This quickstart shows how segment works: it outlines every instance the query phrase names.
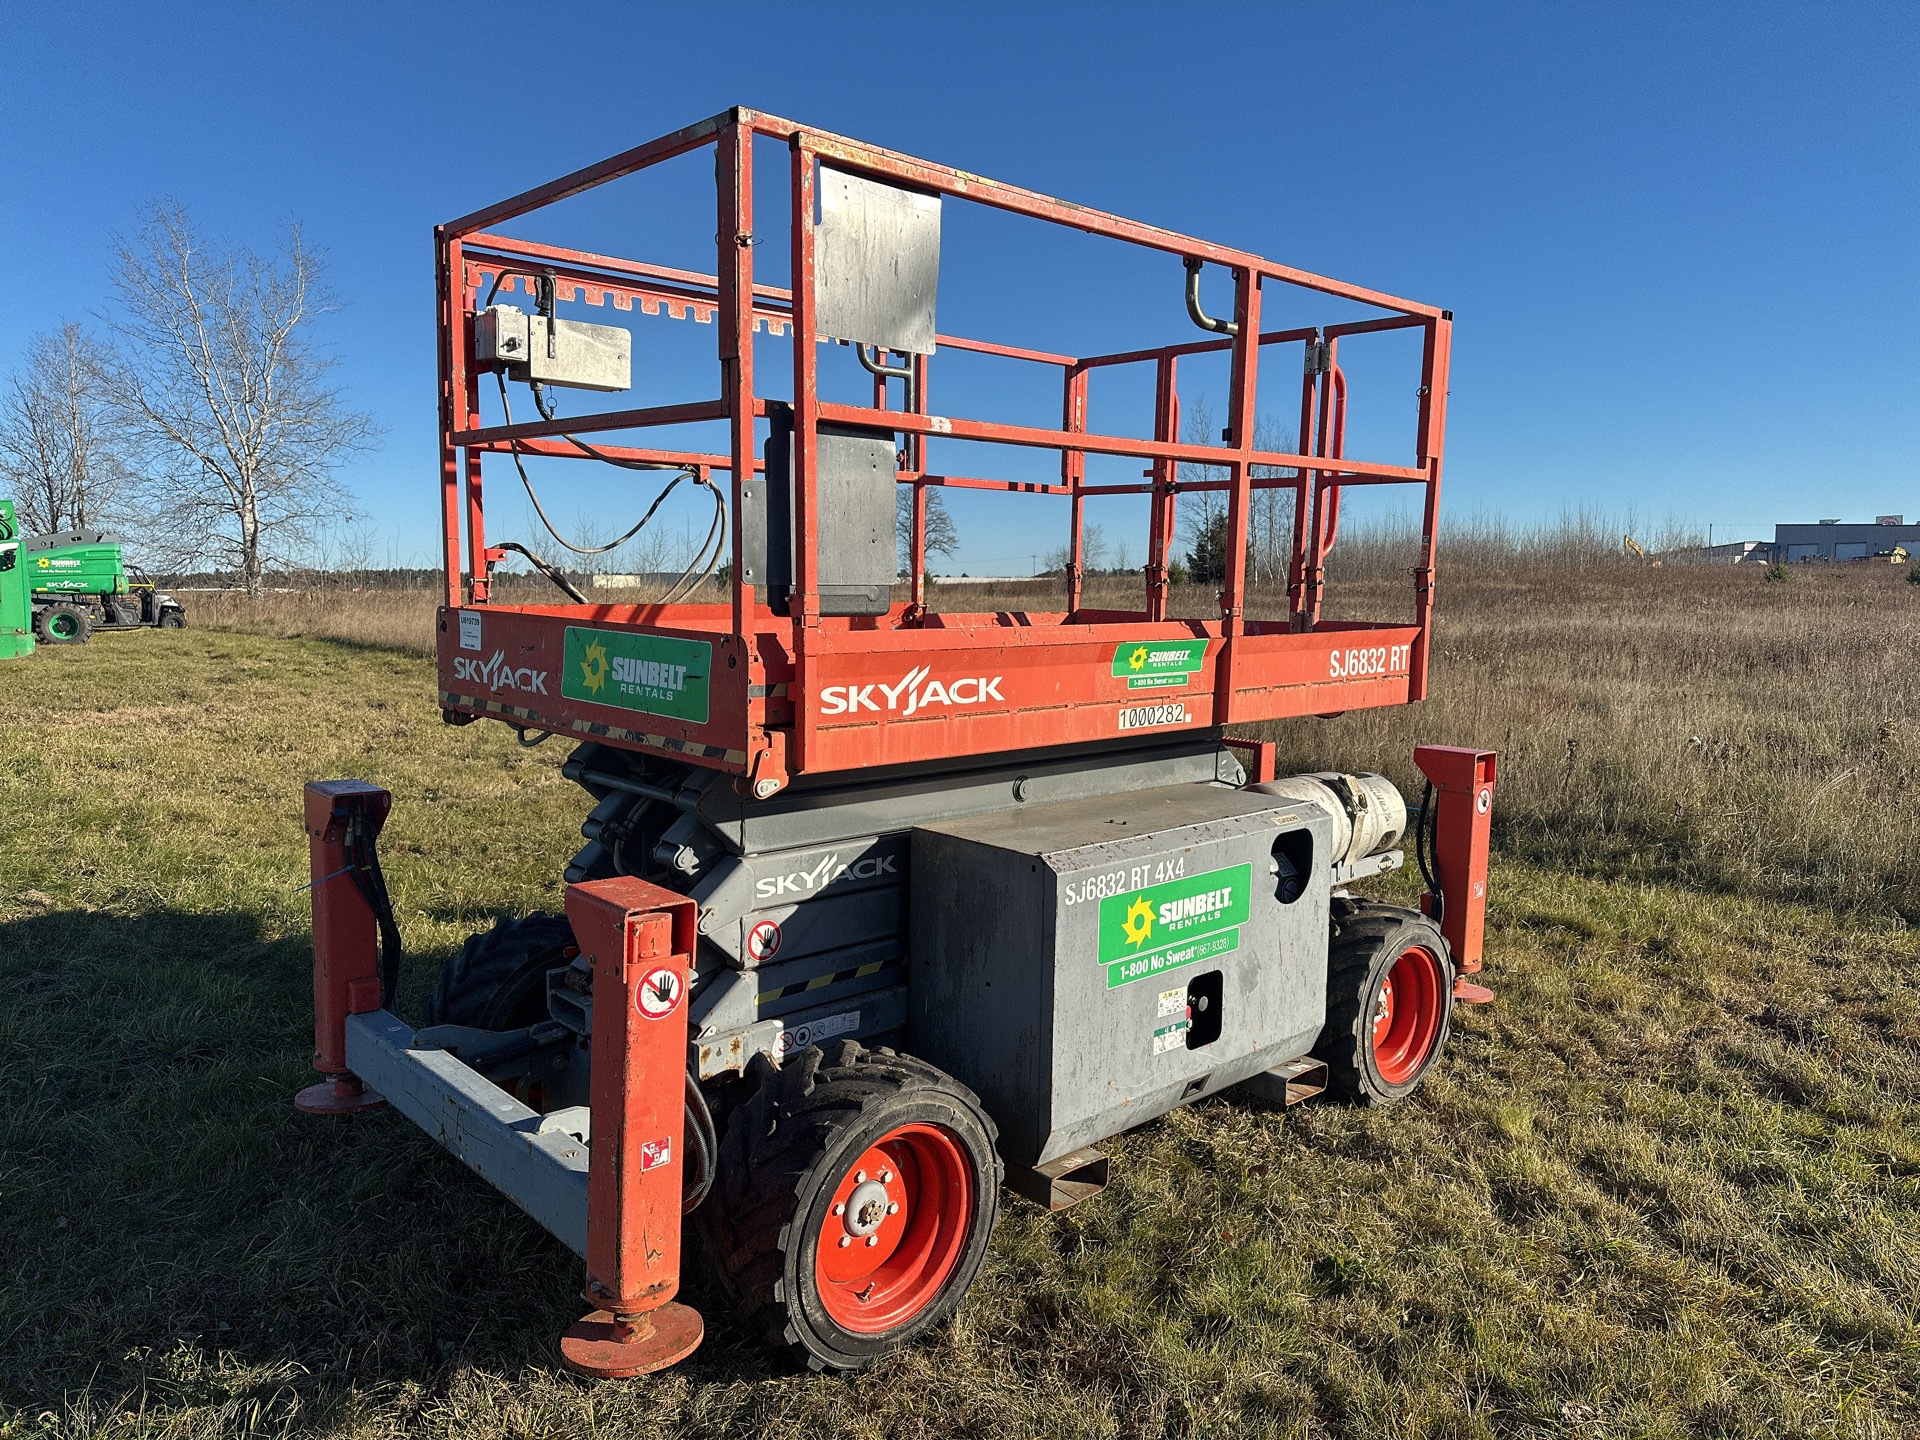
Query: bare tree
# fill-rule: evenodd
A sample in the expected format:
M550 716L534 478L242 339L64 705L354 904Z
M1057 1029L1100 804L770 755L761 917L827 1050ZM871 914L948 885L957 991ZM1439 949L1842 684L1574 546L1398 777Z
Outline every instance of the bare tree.
M1249 542L1249 567L1253 584L1277 584L1286 581L1292 550L1296 491L1277 487L1252 491ZM1291 430L1282 429L1268 417L1259 417L1255 427L1255 449L1273 453L1295 453L1295 436ZM1298 469L1256 465L1250 468L1254 478L1297 477Z
M1083 518L1081 540L1081 566L1083 574L1095 574L1106 568L1110 545L1106 529L1099 524ZM1071 538L1048 550L1043 557L1045 570L1050 573L1064 574L1072 561Z
M1247 520L1249 583L1277 583L1284 580L1291 555L1295 493L1289 488L1253 489ZM1205 550L1219 542L1230 506L1227 490L1181 490L1177 504L1180 537L1193 549ZM1184 442L1193 445L1214 445L1219 440L1214 414L1208 399L1202 395L1187 411L1182 428ZM1254 449L1282 454L1294 451L1295 437L1265 416L1255 422ZM1184 486L1200 481L1225 482L1232 472L1226 464L1182 462L1178 477ZM1254 478L1293 477L1298 471L1256 464L1250 471Z
M957 552L959 545L957 527L948 511L942 487L927 487L925 523L925 554L928 559L937 556L951 556ZM901 486L897 490L896 533L899 562L898 573L905 576L909 573L913 530L913 493L911 487Z
M1230 473L1225 464L1180 462L1177 468L1177 481L1182 486L1175 506L1179 536L1190 545L1197 545L1216 530L1228 507L1227 491L1221 489L1189 490L1184 487L1202 482L1215 483L1226 481ZM1207 397L1201 395L1186 411L1182 426L1182 439L1187 445L1211 446L1219 443L1214 413Z
M81 529L113 519L116 505L127 488L126 434L117 420L107 380L111 367L110 353L78 323L66 322L57 330L36 335L29 344L24 366L12 376L0 413L0 471L17 502L21 521L26 530L45 532Z
M228 563L250 595L259 595L265 566L298 552L316 531L345 519L352 512L332 473L342 456L372 447L380 432L369 415L349 409L326 381L334 361L314 348L310 333L316 320L337 307L321 280L322 260L292 225L277 256L267 257L242 247L208 247L178 203L164 200L149 207L138 235L118 241L111 277L122 307L114 325L126 347L111 372L117 407L139 436L152 473L148 486L153 528L179 551Z

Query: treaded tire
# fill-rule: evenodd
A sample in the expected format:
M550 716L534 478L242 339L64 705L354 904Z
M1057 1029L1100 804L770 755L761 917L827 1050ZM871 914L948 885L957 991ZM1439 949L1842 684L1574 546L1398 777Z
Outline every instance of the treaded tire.
M1349 1103L1370 1106L1392 1105L1408 1098L1441 1055L1450 1033L1452 968L1448 948L1437 927L1424 914L1398 907L1365 903L1344 920L1337 919L1330 947L1326 1023L1311 1053L1329 1066L1328 1094ZM1430 959L1439 993L1431 996L1431 1013L1424 1016L1429 1028L1420 1046L1404 1049L1391 1048L1391 1035L1380 1035L1376 1023L1387 976L1396 973L1416 980ZM1417 988L1403 982L1395 987L1403 997ZM1404 958L1411 969L1395 972Z
M567 951L576 944L566 917L538 911L524 917L497 920L492 930L469 937L460 952L443 963L436 986L423 1009L423 1026L451 1024L491 1030L516 1029L547 1018L545 972L568 962Z
M856 1370L914 1342L952 1314L981 1269L996 1216L1004 1170L996 1149L997 1131L971 1091L933 1066L910 1056L844 1041L794 1052L777 1068L758 1056L751 1067L759 1088L733 1112L720 1148L715 1189L694 1216L715 1277L751 1332L817 1370ZM911 1312L883 1329L857 1333L838 1320L828 1306L849 1307L844 1290L830 1303L817 1264L837 1192L857 1178L855 1168L882 1139L896 1146L903 1128L935 1135L969 1174L971 1205L909 1202L902 1224L915 1226L893 1254L906 1255L919 1225L951 1225L951 1268L932 1273ZM836 1252L857 1261L858 1248Z
M38 641L48 645L83 644L87 641L94 627L92 616L83 608L70 604L54 604L37 611L33 617L33 628Z
M159 629L183 629L186 625L186 619L183 609L168 608L161 611L157 623Z

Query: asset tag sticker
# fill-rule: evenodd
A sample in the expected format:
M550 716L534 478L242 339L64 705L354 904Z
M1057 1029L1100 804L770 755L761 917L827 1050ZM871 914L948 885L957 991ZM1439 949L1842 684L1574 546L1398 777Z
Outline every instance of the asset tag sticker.
M1109 989L1239 949L1239 927L1251 918L1252 865L1243 864L1187 876L1101 899L1098 928L1098 958L1106 968Z
M1183 1018L1154 1030L1152 1053L1156 1056L1185 1046L1185 1037L1191 1026L1190 1020Z
M1118 730L1125 731L1152 728L1188 723L1189 715L1183 701L1139 707L1122 708L1118 713Z
M1161 640L1126 642L1117 646L1112 659L1111 673L1113 677L1126 679L1130 690L1139 690L1186 686L1193 675L1203 667L1208 643L1205 639L1180 641Z
M569 627L565 631L561 695L569 698L658 715L697 724L708 722L712 648L709 642L586 627Z
M477 651L483 650L482 627L482 616L478 611L464 610L459 613L459 646L463 649Z

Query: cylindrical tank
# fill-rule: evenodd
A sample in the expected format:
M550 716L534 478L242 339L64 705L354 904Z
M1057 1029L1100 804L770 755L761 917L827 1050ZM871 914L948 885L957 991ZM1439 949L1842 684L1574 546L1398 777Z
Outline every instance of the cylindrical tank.
M1249 788L1274 796L1316 804L1334 818L1331 865L1351 864L1399 845L1408 825L1405 801L1391 781L1378 773L1317 772L1276 779Z

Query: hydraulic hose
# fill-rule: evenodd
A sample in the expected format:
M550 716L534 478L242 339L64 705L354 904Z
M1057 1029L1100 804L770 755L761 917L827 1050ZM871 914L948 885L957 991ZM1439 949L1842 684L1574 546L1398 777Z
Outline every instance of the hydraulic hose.
M362 816L356 812L349 818L345 846L354 883L374 915L380 939L380 979L382 1008L392 1013L396 1002L398 981L403 958L402 942L378 856L377 845Z

